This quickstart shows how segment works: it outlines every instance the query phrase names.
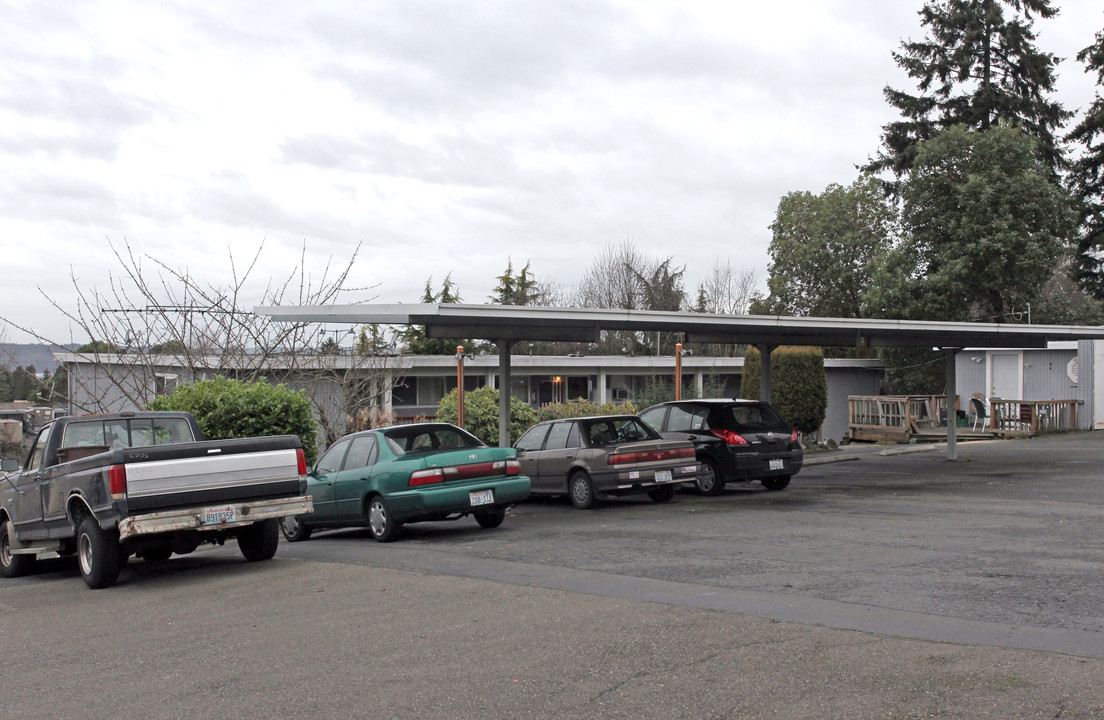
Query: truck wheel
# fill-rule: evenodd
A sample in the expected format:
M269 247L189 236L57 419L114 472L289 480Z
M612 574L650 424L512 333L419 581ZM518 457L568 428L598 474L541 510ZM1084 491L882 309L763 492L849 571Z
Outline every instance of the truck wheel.
M761 479L761 483L767 491L779 491L785 489L790 483L791 476L787 475L782 476L777 476Z
M720 494L724 489L724 482L714 461L708 458L701 459L701 466L695 480L695 487L701 495L713 496Z
M575 507L581 509L587 509L592 508L595 502L595 491L590 477L584 471L578 471L572 475L569 481L569 494L572 502Z
M111 586L117 581L121 566L120 559L121 555L116 533L103 530L93 516L87 515L79 522L77 546L78 564L83 578L89 588L98 589Z
M240 550L245 558L251 562L271 559L277 551L280 536L279 521L274 518L254 523L238 531L237 540Z
M281 519L280 529L285 539L290 542L295 542L308 540L311 536L312 532L311 528L304 523L301 516L286 516Z
M11 536L12 530L10 522L4 522L0 527L0 574L7 578L15 578L29 573L33 571L37 563L35 556L27 554L11 554Z
M401 523L396 521L382 496L377 495L370 499L368 510L368 521L370 533L374 539L380 542L390 542L397 537Z
M493 510L475 513L475 518L480 527L487 529L497 528L503 523L506 513L506 509Z

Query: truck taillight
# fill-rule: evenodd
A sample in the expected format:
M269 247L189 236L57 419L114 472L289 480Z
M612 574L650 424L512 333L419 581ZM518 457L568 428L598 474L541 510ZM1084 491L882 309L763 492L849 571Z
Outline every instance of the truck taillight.
M307 474L307 470L304 450L301 448L295 450L296 451L298 470L298 474L302 475Z
M125 499L127 490L126 475L126 470L124 465L111 465L108 474L110 495L112 500L120 500Z

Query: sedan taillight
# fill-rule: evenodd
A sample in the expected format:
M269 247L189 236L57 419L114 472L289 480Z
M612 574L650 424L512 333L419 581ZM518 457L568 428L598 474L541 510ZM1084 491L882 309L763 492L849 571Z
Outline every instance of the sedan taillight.
M792 430L790 438L791 443L795 443L799 442L799 435L796 428Z
M432 468L434 469L420 470L415 471L410 474L408 486L419 486L439 483L444 481L444 470L440 468Z

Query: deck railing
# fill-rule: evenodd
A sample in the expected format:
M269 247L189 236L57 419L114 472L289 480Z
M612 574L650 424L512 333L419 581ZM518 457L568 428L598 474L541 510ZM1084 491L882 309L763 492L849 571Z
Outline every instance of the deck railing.
M850 435L853 440L891 441L906 442L914 435L925 429L932 429L939 426L947 405L946 395L903 395L899 396L849 396L849 421Z
M1045 400L1039 401L990 398L989 402L990 408L989 429L993 432L1004 435L1034 435L1040 432L1077 429L1077 406L1083 402L1079 400Z
M947 402L946 395L929 396L849 396L849 432L852 440L907 442L916 435L937 436L945 425ZM1077 429L1077 400L1014 400L991 398L989 402L989 415L978 430L999 435L1034 435L1041 432ZM971 421L968 426L959 429L959 434L964 436L974 434L973 408L966 411Z

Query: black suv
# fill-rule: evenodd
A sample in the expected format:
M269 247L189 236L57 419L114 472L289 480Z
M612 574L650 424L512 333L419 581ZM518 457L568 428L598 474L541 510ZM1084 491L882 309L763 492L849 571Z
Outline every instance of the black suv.
M699 492L713 496L722 492L726 483L736 481L760 480L767 490L778 491L788 486L791 476L802 468L803 454L796 430L787 425L772 407L760 401L724 399L702 399L660 403L645 410L638 415L666 438L692 440L701 467L695 483Z

